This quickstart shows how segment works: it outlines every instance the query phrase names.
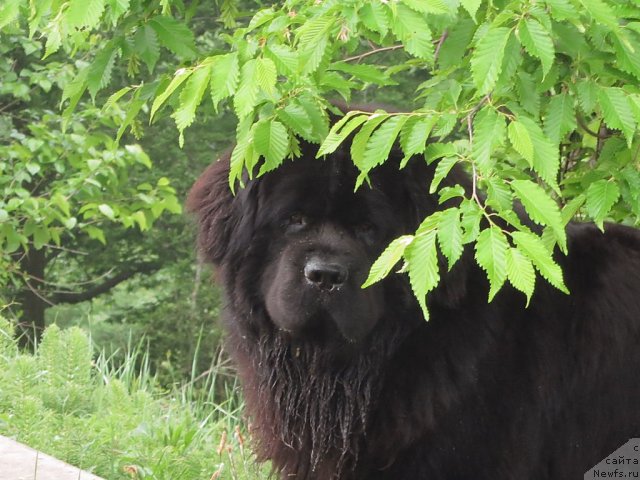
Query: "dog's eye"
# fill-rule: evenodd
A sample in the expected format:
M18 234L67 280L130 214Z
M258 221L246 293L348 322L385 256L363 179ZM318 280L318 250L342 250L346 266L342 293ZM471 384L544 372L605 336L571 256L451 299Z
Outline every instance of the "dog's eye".
M286 228L289 230L295 230L293 231L299 230L305 227L308 223L308 218L302 214L297 212L289 216L286 222Z
M362 237L368 240L373 240L377 231L376 227L373 223L369 222L361 222L355 226L355 231L357 235Z

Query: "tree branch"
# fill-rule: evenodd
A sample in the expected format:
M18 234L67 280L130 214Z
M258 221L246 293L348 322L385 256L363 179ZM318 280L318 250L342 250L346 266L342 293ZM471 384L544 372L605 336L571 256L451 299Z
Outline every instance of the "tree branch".
M364 58L368 56L376 54L382 52L395 50L403 48L404 45L395 45L393 46L378 48L372 50L359 55L354 56L343 59L344 62L359 61Z
M149 262L140 264L134 265L126 270L119 273L100 284L87 290L79 292L59 292L49 297L49 301L55 304L62 303L68 303L72 304L90 300L102 294L106 293L119 284L139 273L151 273L157 271L162 265L158 262Z

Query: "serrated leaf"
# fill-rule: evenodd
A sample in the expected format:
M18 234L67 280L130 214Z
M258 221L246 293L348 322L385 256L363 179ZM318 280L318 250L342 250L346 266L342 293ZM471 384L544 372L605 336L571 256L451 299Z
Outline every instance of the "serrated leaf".
M621 88L615 87L601 87L598 93L598 98L606 124L611 128L619 130L624 134L627 140L627 145L630 147L633 141L636 125L636 121L629 101L625 92Z
M451 8L442 0L403 0L403 3L412 9L417 12L428 14L447 14L451 12Z
M491 176L486 179L487 189L487 203L498 210L503 217L512 209L512 204L513 204L511 191L503 180L495 176Z
M414 56L424 60L432 64L435 52L431 31L429 25L426 21L423 16L419 15L414 11L403 4L398 4L394 12L394 21L391 27L393 32L399 40L401 40L406 51Z
M614 36L612 40L616 54L616 60L617 58L616 66L622 70L633 75L638 80L640 80L640 53L639 42L637 41L638 37L634 35L634 41L635 49L632 50L629 46L625 45L619 38Z
M415 295L422 310L424 316L428 321L429 315L426 304L426 297L427 293L436 287L440 278L437 256L436 239L436 230L431 230L415 237L413 241L405 250L405 256L408 266L410 284Z
M578 17L578 13L568 0L544 0L550 8L550 12L553 18L557 20L564 20Z
M530 166L533 167L534 157L534 146L530 135L525 125L517 121L514 121L509 124L508 131L508 136L511 143L514 148L522 157L526 159Z
M210 68L200 67L195 70L180 93L180 98L179 107L172 115L175 121L181 137L184 130L192 123L195 118L195 113L197 108L201 102L210 79Z
M298 70L299 61L298 54L286 45L274 44L266 46L264 52L275 64L279 73L282 75L286 75L295 74Z
M602 0L580 0L580 2L585 9L596 22L606 26L617 32L619 29L618 18L613 9Z
M521 231L512 233L512 237L518 249L528 257L542 276L552 285L565 293L569 293L564 283L562 271L553 259L550 252L548 251L540 237L528 232Z
M314 72L319 66L328 44L328 35L336 20L332 17L324 16L305 23L298 31L298 36L297 43L299 59L299 69L304 74L309 74Z
M380 85L386 85L395 84L396 82L391 81L386 72L382 71L379 67L368 64L352 64L344 62L333 62L328 68L328 70L335 70L347 73L364 82L373 83Z
M583 194L580 194L567 203L563 208L561 212L562 220L565 227L572 219L585 202L587 197Z
M0 6L0 30L11 23L18 17L20 8L25 2L24 0L4 0L3 5Z
M137 54L145 63L150 73L152 72L160 56L160 48L157 33L148 25L142 25L138 29L134 38L134 47Z
M268 58L258 58L256 61L256 79L261 89L266 93L271 96L275 93L275 89L277 74L276 66L272 60Z
M116 57L120 50L109 43L105 48L98 52L89 68L87 76L87 87L92 98L95 99L95 96L98 91L108 85Z
M555 48L549 32L535 19L529 18L522 24L520 31L520 39L522 44L529 54L539 59L543 68L543 79L548 74L554 62L555 56Z
M386 35L389 29L389 20L388 7L380 2L366 2L362 7L359 13L360 18L366 27L373 31L378 32L384 36Z
M475 16L482 2L482 0L461 0L461 4L467 11L471 17L475 19Z
M369 119L369 115L351 111L332 127L329 133L321 145L316 156L317 158L334 152L338 147L346 138L346 137L358 127Z
M383 121L387 120L390 116L385 113L375 113L366 117L366 122L355 136L352 142L350 150L352 160L356 166L363 163L365 151L370 137L373 132Z
M399 261L408 245L413 241L414 237L411 235L404 235L392 241L379 257L375 261L370 270L368 277L361 288L365 288L385 278Z
M100 204L98 207L99 211L105 216L111 220L115 220L115 214L113 210L109 205L105 204Z
M535 273L532 262L521 252L514 248L509 248L506 255L507 277L513 287L525 294L527 298L527 306L528 306L535 287Z
M488 300L491 301L503 285L507 277L506 254L508 246L508 242L503 232L497 227L493 225L480 232L475 247L475 257L478 264L486 273L490 284L490 288Z
M383 163L388 157L391 150L402 127L407 120L407 116L393 116L372 133L374 134L369 137L362 160L357 162L355 158L353 160L357 167L365 174L375 167Z
M437 116L430 116L428 117L413 117L408 120L403 127L400 136L400 144L404 153L404 157L401 163L401 167L405 165L409 158L419 153L424 152L430 133L437 121Z
M159 15L149 20L148 25L156 32L160 44L177 55L186 59L191 59L196 56L196 52L193 33L185 24L171 17Z
M242 67L240 75L240 82L236 93L234 97L234 105L237 116L241 119L252 113L257 101L257 97L259 86L256 76L256 59L251 59L245 63Z
M276 114L281 121L295 133L299 135L303 138L311 141L312 135L312 129L311 122L305 110L299 105L292 102L287 105L283 108L276 110Z
M98 24L102 15L105 5L104 0L70 0L66 11L64 17L68 25L71 27L79 29L84 28L92 29Z
M522 203L531 220L539 224L548 226L552 229L562 251L566 253L566 235L560 212L558 206L539 185L529 180L513 180L511 186L518 198Z
M260 170L259 175L277 168L281 164L284 159L288 149L288 134L286 129L283 124L275 120L265 120L258 123L254 132L254 144L257 152L265 157L265 161Z
M117 20L125 13L128 11L130 4L130 0L107 0L107 6L109 7L110 13L109 18L114 26L117 24Z
M511 29L504 27L500 27L494 28L490 27L485 34L479 40L471 57L471 68L474 81L478 89L480 94L487 94L494 88L501 71L506 44L511 34Z
M585 114L590 114L594 109L596 104L598 91L597 86L592 80L581 80L576 85L576 90L578 94L578 101L580 106L582 110Z
M566 134L572 131L576 128L576 124L573 98L569 95L565 93L561 93L551 98L547 107L544 126L544 131L547 137L555 144L559 144Z
M527 130L533 144L534 153L533 162L533 168L538 174L554 191L559 192L557 180L558 173L560 166L559 149L558 145L554 145L546 136L539 125L531 119L521 115L518 120Z
M460 209L462 214L461 219L461 224L463 231L463 235L462 240L463 244L467 244L476 240L480 232L480 222L483 216L483 212L475 201L471 199L466 199L461 202Z
M448 261L449 271L461 256L463 251L463 244L462 240L463 234L460 218L460 210L457 208L450 208L441 212L438 218L437 236L440 249Z
M313 140L312 138L313 143L319 143L327 136L329 129L329 121L323 104L313 97L308 95L302 95L296 99L298 104L304 109L311 122Z
M603 222L613 206L618 200L620 196L620 191L618 186L615 182L602 179L591 184L586 191L586 209L588 214L594 221L600 230L604 230Z
M495 148L503 144L506 127L506 121L504 117L496 112L493 108L488 107L479 111L474 118L473 127L473 132L472 155L478 168L483 174L490 170L493 163L492 154Z
M216 112L220 101L232 95L236 90L240 76L240 71L237 51L217 57L211 66L210 85L212 101Z
M155 114L162 106L166 101L181 84L190 77L193 72L193 69L179 69L175 74L173 78L165 90L159 95L155 99L152 105L150 116L151 121Z
M429 189L429 193L432 194L436 192L439 186L442 181L449 173L454 166L455 166L459 159L456 155L451 157L445 157L439 160L437 164L431 184Z

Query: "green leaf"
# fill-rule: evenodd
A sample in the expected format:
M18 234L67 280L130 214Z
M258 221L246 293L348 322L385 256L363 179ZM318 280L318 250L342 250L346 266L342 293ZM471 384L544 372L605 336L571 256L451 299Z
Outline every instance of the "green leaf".
M190 77L180 95L180 106L172 115L175 121L180 134L180 146L182 147L183 141L182 137L183 131L195 120L195 113L202 100L205 91L209 83L211 69L204 67L196 68L196 69Z
M321 145L316 156L317 158L334 152L343 141L358 127L369 119L370 115L360 113L353 111L351 111L332 127L329 133Z
M430 133L437 121L437 117L433 116L425 117L421 116L409 118L403 127L400 136L400 144L404 153L404 157L401 163L401 168L405 165L409 158L417 154L424 152Z
M359 17L365 26L371 30L378 32L384 36L388 33L389 27L390 19L389 21L388 7L380 2L366 2L362 7L359 13Z
M403 0L403 3L415 11L420 13L429 14L447 14L451 13L451 9L444 0Z
M440 279L436 243L436 230L433 229L415 237L413 241L405 250L405 256L408 266L410 284L424 315L425 319L429 320L429 315L426 304L426 297L427 293L436 287Z
M386 72L382 71L379 67L368 64L352 64L344 62L333 62L328 68L328 70L335 70L347 73L359 80L369 83L374 83L380 85L387 85L396 84L389 77Z
M4 0L3 2L4 4L0 6L0 29L2 29L13 22L18 18L20 8L25 2L25 0Z
M450 208L441 212L438 218L437 236L440 249L447 259L449 271L461 256L463 252L463 244L462 240L463 234L460 218L460 210L457 208Z
M355 136L352 142L350 150L352 160L356 166L363 164L365 152L370 137L373 131L384 121L390 118L390 115L385 113L375 113L368 116L365 124Z
M497 227L493 225L480 232L475 247L475 257L478 264L486 273L490 284L490 289L488 298L489 302L493 299L504 283L507 278L507 268L506 261L508 242L503 232Z
M357 160L354 156L353 160L357 167L365 174L375 167L381 164L387 159L399 133L407 119L407 116L393 116L371 134L368 140L363 157Z
M394 13L394 21L391 27L394 34L404 45L405 50L416 57L424 60L430 64L433 62L435 52L432 35L429 25L422 15L418 15L415 11L402 4L397 4Z
M93 29L99 22L105 7L104 0L70 0L69 5L65 13L65 20L70 27L74 27L78 29L84 28Z
M555 50L553 42L549 33L536 19L528 18L522 25L520 32L520 39L522 44L529 54L541 60L543 70L543 78L548 74L554 62L555 56Z
M278 167L284 159L287 152L289 143L287 131L283 124L276 120L264 120L257 123L254 133L254 144L257 152L265 157L265 161L260 170L259 176Z
M152 105L150 116L151 121L155 114L172 94L184 81L188 79L193 72L193 69L185 69L183 68L178 70L175 74L173 78L165 90L159 95L155 99Z
M507 277L510 283L518 290L524 293L527 298L527 306L528 306L535 287L535 273L532 262L521 252L514 248L509 248L506 255Z
M638 36L634 36L635 41L634 43L635 47L632 51L631 45L627 46L617 37L614 36L612 40L616 54L616 66L622 70L633 75L638 80L640 80L640 53L639 42L637 40Z
M475 19L475 16L482 2L482 0L461 0L461 4L467 11L471 17Z
M555 144L559 144L566 134L572 131L577 127L576 123L573 98L569 95L565 93L561 93L550 98L546 113L544 127L544 131L547 137Z
M548 251L540 237L528 232L521 231L512 233L512 237L518 249L528 257L540 273L551 285L568 294L569 292L564 284L562 271L553 259L550 252Z
M500 27L494 28L490 27L483 37L481 37L476 46L471 58L471 68L474 81L478 89L480 94L488 94L495 86L498 78L501 72L505 49L508 40L511 33L511 29L504 27Z
M276 110L276 114L280 120L284 122L284 124L296 134L309 141L313 141L312 129L311 122L305 110L299 105L293 102L287 105L283 108Z
M584 194L580 194L567 203L563 208L561 212L562 220L565 226L570 222L580 208L585 204L586 198Z
M636 121L629 101L625 92L621 88L615 87L601 87L598 94L598 98L603 114L605 122L610 128L620 130L625 136L627 140L627 145L631 147L636 127Z
M87 86L93 100L97 92L101 89L107 86L111 78L111 75L115 60L119 52L119 48L115 48L113 44L109 43L105 48L98 52L89 68L87 79Z
M313 139L313 143L319 143L326 137L329 130L329 126L328 117L324 109L324 105L315 98L309 95L303 95L297 98L297 102L306 112L311 122Z
M272 45L267 45L264 50L265 55L272 60L275 64L279 73L282 75L291 75L297 73L299 63L298 54L286 45L274 44Z
M530 218L535 222L539 224L549 226L553 231L562 251L566 253L566 235L559 208L556 202L552 200L542 188L537 184L529 180L513 180L511 186L517 196L522 203Z
M148 25L143 25L138 28L133 41L134 47L137 54L145 63L150 73L152 72L160 56L160 48L157 33Z
M277 71L274 62L268 58L258 58L256 61L256 79L258 84L263 91L270 96L275 95L275 88L277 77Z
M299 61L300 62L299 69L304 74L309 74L315 72L320 64L326 50L328 43L328 35L336 20L335 18L327 16L323 16L307 22L298 30L298 37L297 42Z
M436 192L441 182L449 173L454 166L460 160L456 155L451 157L445 157L439 160L437 164L431 184L429 189L429 193L432 194Z
M532 139L525 125L517 121L514 121L509 124L508 131L509 140L514 148L522 157L526 159L530 166L533 167L534 157L534 148Z
M98 210L105 216L111 220L115 220L115 214L113 210L109 205L105 204L101 204L98 206Z
M151 19L148 24L156 32L160 44L177 55L186 59L191 59L196 56L196 52L193 33L185 24L171 17L160 15Z
M404 235L392 241L374 263L371 268L368 277L362 286L364 288L376 283L386 277L394 267L400 260L407 246L413 241L414 237L411 235Z
M580 2L593 19L598 23L604 25L617 32L619 32L618 17L612 8L602 0L580 0Z
M483 217L483 212L475 201L471 199L466 199L461 202L460 209L462 213L461 221L461 225L463 229L463 235L462 240L463 244L467 244L476 240L480 232L480 222Z
M603 222L613 206L618 200L620 196L620 191L618 186L615 182L602 179L591 184L586 191L586 209L588 214L594 221L600 230L604 230Z
M492 158L492 154L496 147L503 145L506 127L506 122L504 117L496 112L493 108L488 107L479 111L474 118L473 127L473 132L472 155L478 168L482 173L486 173L491 169L494 162Z
M251 59L242 66L240 77L240 83L234 98L234 105L237 116L241 119L251 114L257 102L257 96L259 88L258 80L256 77L256 59Z
M240 75L240 71L237 52L227 54L216 57L211 66L210 86L211 90L211 99L214 106L214 110L217 110L220 101L232 95L236 90Z
M539 125L528 117L521 116L517 119L526 129L533 144L534 155L533 158L533 168L538 174L554 191L559 192L557 180L558 173L560 166L559 147L551 142L546 136Z

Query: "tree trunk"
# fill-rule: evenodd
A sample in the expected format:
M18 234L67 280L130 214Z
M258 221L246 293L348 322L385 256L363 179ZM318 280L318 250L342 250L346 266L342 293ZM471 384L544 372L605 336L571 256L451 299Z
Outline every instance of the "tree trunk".
M39 291L43 285L41 281L45 278L46 260L46 250L43 248L39 250L30 249L21 261L21 270L26 276L26 282L19 298L22 309L22 314L19 321L17 331L20 346L24 348L34 348L39 342L45 326L45 311L48 306L47 302L43 299L44 294Z

